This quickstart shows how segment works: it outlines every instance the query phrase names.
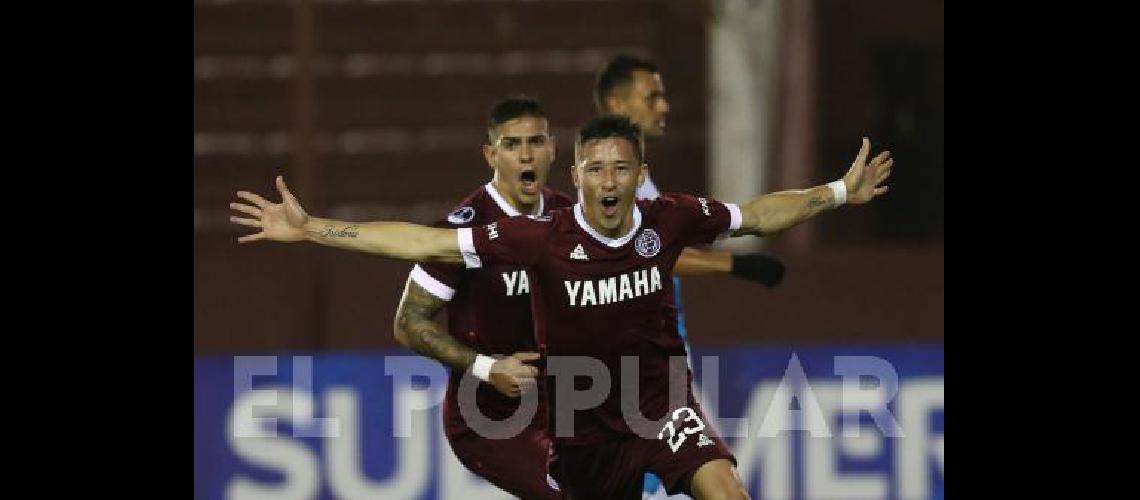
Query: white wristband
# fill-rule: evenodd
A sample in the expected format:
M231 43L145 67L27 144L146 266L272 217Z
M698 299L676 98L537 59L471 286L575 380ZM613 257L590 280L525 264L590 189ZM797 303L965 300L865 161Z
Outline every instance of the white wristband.
M474 376L485 382L489 380L490 372L492 365L496 362L495 358L485 355L479 354L471 366L471 371Z
M841 179L827 184L827 187L832 190L834 197L834 206L837 207L846 203L847 196L847 192L845 184Z

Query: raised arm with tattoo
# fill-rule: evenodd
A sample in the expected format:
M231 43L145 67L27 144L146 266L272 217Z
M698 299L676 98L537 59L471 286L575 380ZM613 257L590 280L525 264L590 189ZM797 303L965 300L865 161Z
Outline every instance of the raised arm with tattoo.
M862 204L886 192L888 187L877 187L889 177L893 161L888 150L876 156L869 164L866 160L871 148L868 139L864 138L861 148L854 162L842 180L804 190L783 191L760 196L740 206L742 219L741 227L733 235L744 235L748 234L767 235L792 227L826 210L837 207L845 203ZM839 195L847 200L837 199Z
M238 243L266 240L283 242L308 241L327 246L407 260L457 263L462 262L455 230L429 227L402 222L384 222L356 223L311 217L304 210L297 199L288 189L282 177L278 176L275 184L282 197L282 203L272 203L256 194L243 191L237 192L237 196L251 204L231 203L229 208L256 217L255 219L232 216L230 222L261 229L258 233L240 237Z

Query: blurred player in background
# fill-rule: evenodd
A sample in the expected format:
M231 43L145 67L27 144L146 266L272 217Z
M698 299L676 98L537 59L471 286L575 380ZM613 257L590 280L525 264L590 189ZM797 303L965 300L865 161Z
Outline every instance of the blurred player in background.
M596 76L594 91L594 102L598 113L625 116L641 129L647 141L659 140L665 136L666 118L670 108L666 95L663 80L655 63L649 60L627 55L617 55L609 60ZM762 283L774 287L781 282L786 267L778 259L762 254L732 254L727 252L686 249L686 260L679 262L678 275L697 274L716 272L727 272L741 278ZM652 200L659 196L660 192L650 176L637 190L638 199Z

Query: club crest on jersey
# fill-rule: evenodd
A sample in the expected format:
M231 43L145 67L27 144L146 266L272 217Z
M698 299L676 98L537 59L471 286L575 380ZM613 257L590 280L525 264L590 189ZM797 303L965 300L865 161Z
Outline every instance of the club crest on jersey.
M638 235L635 241L635 249L640 256L647 258L655 257L659 252L661 248L661 240L657 233L652 229L646 228Z
M448 222L455 224L465 224L469 222L474 218L475 210L469 206L464 206L451 213L447 218Z

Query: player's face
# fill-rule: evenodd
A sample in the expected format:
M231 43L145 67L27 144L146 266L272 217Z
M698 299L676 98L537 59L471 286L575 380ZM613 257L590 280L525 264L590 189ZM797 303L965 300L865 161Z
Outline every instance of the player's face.
M612 237L619 237L627 233L632 226L632 211L637 187L644 181L648 166L639 163L632 142L622 138L606 138L587 141L576 154L578 162L572 170L572 178L579 191L579 199L587 222L601 234Z
M633 72L633 79L625 93L618 92L616 103L610 111L628 117L634 123L639 126L647 138L657 138L663 136L665 132L666 120L670 107L665 96L665 90L660 74L638 70Z
M550 165L554 159L554 142L548 131L548 124L546 118L534 117L520 117L501 124L498 128L492 144L484 146L483 150L486 161L493 168L495 182L501 193L516 207L534 205L540 196L541 190L547 181Z

